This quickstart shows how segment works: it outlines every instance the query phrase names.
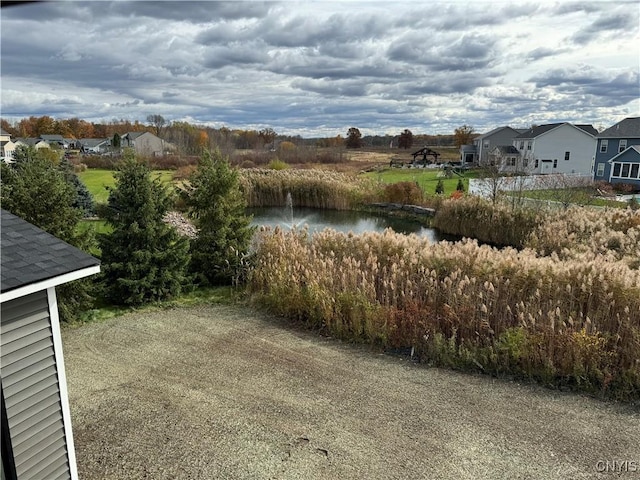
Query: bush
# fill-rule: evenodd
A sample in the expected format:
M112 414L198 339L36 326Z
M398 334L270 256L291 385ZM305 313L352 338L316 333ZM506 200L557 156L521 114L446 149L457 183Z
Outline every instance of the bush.
M407 181L403 182L398 182L391 184L384 185L383 197L386 202L395 203L399 203L407 205L413 204L414 205L421 205L424 201L424 193L423 191L416 182Z
M272 170L285 170L289 168L289 165L285 162L276 158L272 160L268 164L267 168L271 169Z
M443 194L444 192L444 184L442 179L438 180L435 190L435 193L439 195Z

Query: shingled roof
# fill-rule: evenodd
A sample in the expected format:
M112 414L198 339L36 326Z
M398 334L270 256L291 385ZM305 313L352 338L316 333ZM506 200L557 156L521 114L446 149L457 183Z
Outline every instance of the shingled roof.
M541 125L533 127L525 131L516 137L514 138L522 139L526 139L535 138L549 131L559 127L565 124L572 125L565 122L563 123L557 123ZM590 135L595 136L597 135L597 131L592 125L584 124L575 124L573 126L582 130Z
M598 134L598 138L640 138L640 117L628 117L609 128Z
M0 220L1 292L5 293L12 290L74 272L99 265L99 261L93 257L18 217L0 208Z

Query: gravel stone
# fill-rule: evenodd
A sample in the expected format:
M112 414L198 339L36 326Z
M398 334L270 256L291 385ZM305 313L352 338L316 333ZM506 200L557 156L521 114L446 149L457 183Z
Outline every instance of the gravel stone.
M415 364L405 357L391 356L292 327L283 321L241 305L189 307L133 314L63 330L63 341L79 476L84 479L550 479L637 478L640 467L640 411L629 406L488 377L465 374ZM599 473L598 462L635 461L637 472Z

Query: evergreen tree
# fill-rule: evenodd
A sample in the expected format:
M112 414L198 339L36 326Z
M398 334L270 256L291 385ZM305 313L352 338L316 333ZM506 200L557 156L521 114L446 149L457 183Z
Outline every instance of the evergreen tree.
M172 203L169 192L159 179L152 180L150 168L136 161L132 155L128 155L119 166L115 174L116 186L110 190L105 216L106 221L113 227L113 233L99 236L102 253L102 269L105 282L105 295L113 304L136 305L165 299L179 294L191 283L187 273L189 261L189 240L179 235L175 229L162 220Z
M250 225L250 218L245 214L246 202L239 186L238 172L231 167L227 159L223 157L219 151L215 150L212 155L209 151L204 151L199 161L198 167L190 177L181 191L190 216L198 229L198 237L191 242L191 261L192 271L196 273L200 281L211 284L227 284L238 278L239 273L243 265L254 229Z
M93 196L84 183L80 179L73 169L73 165L65 158L60 162L60 167L65 179L74 189L76 193L76 197L73 206L81 211L84 217L89 217L95 215L95 204Z
M10 165L2 163L1 170L2 187L1 192L2 208L85 252L89 252L95 245L95 239L90 231L79 231L78 224L82 216L82 211L74 206L77 199L76 189L66 180L62 171L34 149L23 149L20 161ZM79 312L90 307L93 300L93 279L87 279L76 281L56 287L60 317L64 321L68 322L76 319Z
M457 191L464 192L465 190L465 188L463 180L460 178L458 181L456 188Z
M438 180L435 191L436 194L443 194L444 192L444 184L442 180Z

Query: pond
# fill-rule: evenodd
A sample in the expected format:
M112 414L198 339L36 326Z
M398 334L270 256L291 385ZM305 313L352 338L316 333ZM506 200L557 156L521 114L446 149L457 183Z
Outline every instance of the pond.
M419 236L428 238L431 242L436 242L450 238L434 229L425 227L415 221L398 217L378 215L372 213L353 211L326 210L306 208L269 207L271 208L249 208L247 212L253 216L252 225L287 228L307 226L310 232L314 232L329 228L346 233L351 232L358 234L368 232L382 232L389 227L397 233L408 234L415 234Z

